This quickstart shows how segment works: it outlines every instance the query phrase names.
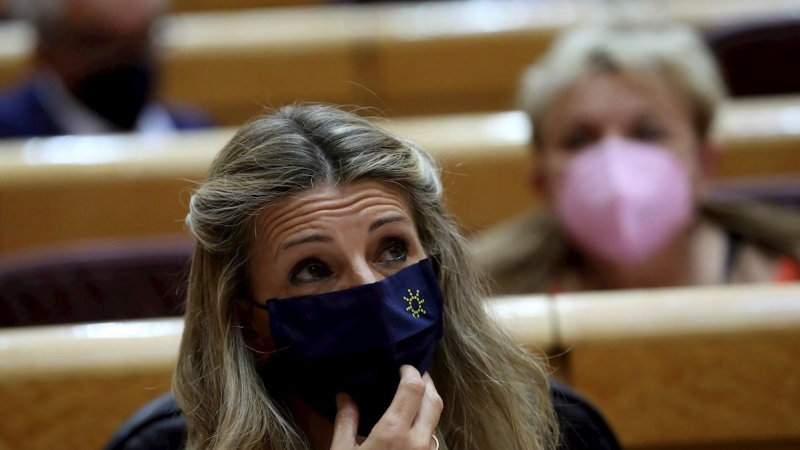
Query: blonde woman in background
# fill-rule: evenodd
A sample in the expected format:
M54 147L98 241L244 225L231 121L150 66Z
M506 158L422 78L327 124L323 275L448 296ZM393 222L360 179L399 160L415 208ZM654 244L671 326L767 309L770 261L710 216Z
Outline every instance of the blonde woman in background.
M795 214L751 204L711 204L707 202L707 181L713 170L716 149L711 130L714 116L726 92L711 56L695 32L683 26L625 27L608 26L568 31L539 62L527 71L522 80L520 99L532 125L536 166L531 169L530 184L547 199L545 211L528 214L482 235L475 244L476 259L493 280L496 293L552 292L603 289L646 288L748 282L788 281L800 278L800 218Z
M114 449L181 448L185 434L188 450L353 450L496 450L617 449L616 441L598 413L567 390L549 383L543 364L513 342L485 312L486 285L468 256L466 244L442 205L443 192L437 165L427 152L357 116L326 106L292 106L253 121L240 130L214 160L209 176L192 196L187 224L196 241L189 281L184 330L173 389L182 417L169 397L139 415L119 433L107 448Z

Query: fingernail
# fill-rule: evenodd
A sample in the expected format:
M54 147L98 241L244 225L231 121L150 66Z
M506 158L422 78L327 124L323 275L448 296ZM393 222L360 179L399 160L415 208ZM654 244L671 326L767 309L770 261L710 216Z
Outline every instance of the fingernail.
M344 394L342 393L338 393L336 396L336 402L337 408L341 408L344 402Z

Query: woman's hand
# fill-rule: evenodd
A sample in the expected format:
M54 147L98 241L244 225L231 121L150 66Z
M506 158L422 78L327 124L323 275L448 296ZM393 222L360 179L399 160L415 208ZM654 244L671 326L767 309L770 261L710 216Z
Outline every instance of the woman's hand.
M358 424L358 408L352 399L345 394L340 394L337 398L338 411L335 420L331 450L435 450L438 446L433 438L444 404L428 374L421 376L413 366L405 365L400 368L401 379L397 392L389 408L372 430L366 440L359 446L356 441Z

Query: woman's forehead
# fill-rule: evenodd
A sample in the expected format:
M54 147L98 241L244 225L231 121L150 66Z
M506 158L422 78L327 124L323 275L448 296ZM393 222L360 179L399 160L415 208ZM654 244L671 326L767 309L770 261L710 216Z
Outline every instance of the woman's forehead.
M353 207L364 201L383 201L396 204L408 210L408 206L405 197L400 189L393 185L372 180L366 180L345 184L337 184L323 183L291 195L279 202L275 205L264 210L262 214L264 218L275 218L279 216L291 215L305 208L329 210L334 211L338 209Z
M266 242L274 242L289 233L298 231L308 225L323 222L339 221L345 224L359 220L369 220L378 215L391 213L403 215L411 222L413 215L410 206L399 188L391 185L374 181L363 181L344 185L322 184L296 194L263 211L259 217L258 227Z
M560 122L576 120L599 121L628 120L645 112L654 115L677 115L690 117L689 105L682 92L670 84L666 78L653 71L642 70L634 72L601 72L588 74L573 84L553 106L550 120L544 122L553 125Z

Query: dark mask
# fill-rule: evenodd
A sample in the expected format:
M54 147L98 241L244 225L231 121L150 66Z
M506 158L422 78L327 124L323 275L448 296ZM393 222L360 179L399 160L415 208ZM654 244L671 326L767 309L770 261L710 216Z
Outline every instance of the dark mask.
M400 381L399 368L405 364L413 365L423 374L431 363L436 345L442 334L442 296L436 276L429 260L424 260L378 282L332 293L285 299L274 299L258 306L269 311L272 337L276 350L269 362L259 369L265 385L295 395L332 422L336 414L335 395L340 392L349 393L359 408L359 435L367 436L392 402Z
M149 101L153 89L155 73L151 65L144 63L125 63L116 65L89 75L78 82L74 91L81 102L111 123L126 131L132 130L143 107Z

